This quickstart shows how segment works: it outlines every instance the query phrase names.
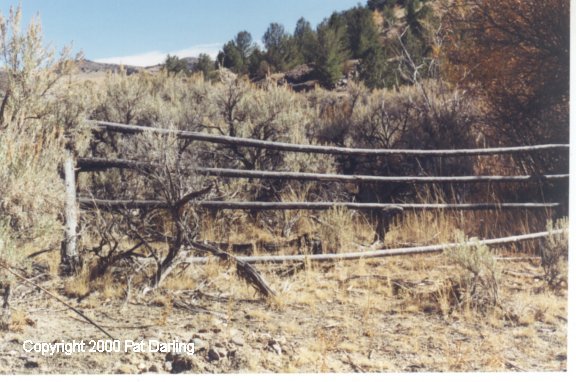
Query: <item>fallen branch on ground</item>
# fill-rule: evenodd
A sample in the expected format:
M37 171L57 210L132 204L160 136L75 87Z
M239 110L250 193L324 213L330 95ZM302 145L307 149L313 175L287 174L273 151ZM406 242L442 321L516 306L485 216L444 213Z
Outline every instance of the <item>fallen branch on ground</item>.
M235 264L238 276L243 279L255 288L258 292L266 297L274 296L275 292L270 288L259 273L251 265L235 256L223 251L218 248L206 244L195 242L191 246L199 250L209 252L221 259L223 261L231 262Z
M405 255L411 255L441 252L461 246L469 247L479 245L497 245L515 243L528 240L540 239L552 235L557 235L562 233L566 230L558 229L550 232L548 231L522 235L491 239L469 241L465 243L456 243L440 244L422 247L385 249L373 251L335 254L322 254L302 255L304 254L281 256L265 256L243 257L236 257L237 260L247 263L267 263L290 262L321 261L355 260L360 259L369 259ZM182 261L190 263L203 263L207 262L207 258L192 258Z
M45 293L49 296L55 299L80 316L90 324L95 327L107 336L113 340L115 340L115 338L99 325L89 318L79 310L66 302L54 294L42 287L14 271L13 271L9 265L5 263L0 261L0 267L4 269L13 275L25 282L32 285Z

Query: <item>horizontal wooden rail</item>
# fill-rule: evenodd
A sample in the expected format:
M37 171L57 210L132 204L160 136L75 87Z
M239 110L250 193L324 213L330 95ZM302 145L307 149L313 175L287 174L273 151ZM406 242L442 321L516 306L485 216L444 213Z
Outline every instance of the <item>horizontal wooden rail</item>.
M390 210L401 211L406 209L411 210L479 210L522 209L554 208L559 206L559 203L479 203L457 204L418 204L372 203L326 202L260 202L238 201L200 201L194 202L195 206L211 209L247 210L326 210L337 207L342 207L355 210ZM129 209L146 208L169 208L168 202L156 200L110 200L94 199L87 197L79 197L79 203L83 208L118 209L125 208Z
M559 229L548 232L549 231L500 238L479 240L473 240L463 243L454 243L442 244L419 247L409 247L360 252L333 254L292 255L264 256L238 256L237 259L248 263L268 263L291 262L320 261L333 261L346 260L369 259L406 255L413 255L442 252L448 250L460 247L472 247L478 245L485 245L490 246L515 243L530 240L534 240L544 238L550 235L564 234L565 230ZM185 263L206 263L209 259L205 257L198 257L196 258L189 258L183 261Z
M248 178L311 181L359 183L369 182L380 183L469 183L492 182L506 182L551 181L570 178L568 174L539 175L519 175L511 176L489 175L465 176L382 176L360 175L323 174L315 173L247 170L217 168L197 167L190 170L201 175L217 176L231 178ZM80 158L76 161L80 171L98 171L112 168L135 169L148 169L159 165L152 163L122 159L88 158Z
M149 132L160 134L173 134L179 138L200 141L237 146L254 147L283 151L338 155L355 155L359 156L378 155L404 155L427 156L446 157L476 155L486 155L509 154L533 152L548 150L569 149L569 144L550 144L530 146L491 148L434 150L408 149L379 149L357 148L296 144L226 136L186 131L141 126L99 121L91 121L96 125L92 128L130 134Z

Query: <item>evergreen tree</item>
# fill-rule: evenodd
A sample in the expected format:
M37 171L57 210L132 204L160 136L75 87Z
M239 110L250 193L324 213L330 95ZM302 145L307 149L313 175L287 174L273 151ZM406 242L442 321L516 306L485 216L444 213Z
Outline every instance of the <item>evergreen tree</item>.
M308 63L313 61L317 42L316 34L312 28L310 23L304 18L300 18L297 23L295 29L293 37L296 46L297 60L301 63Z
M340 23L337 18L331 18L333 22L330 19L320 24L317 29L318 44L317 45L315 60L316 72L322 85L331 89L342 76L343 65L347 57L345 38L345 24Z
M260 79L264 78L268 75L271 70L269 65L267 61L266 62L266 57L265 53L261 51L259 47L255 47L250 56L249 61L249 65L248 69L250 78L255 79Z
M224 45L222 50L218 55L218 62L225 67L230 69L239 74L244 74L248 73L249 61L250 56L256 45L252 41L252 37L250 33L246 31L242 31L237 34L234 40L229 41Z
M368 51L373 50L379 45L378 37L378 33L372 17L372 13L368 8L360 7L356 7L344 13L347 23L348 44L352 57L357 58L364 58Z
M210 74L215 68L215 64L213 60L211 59L209 55L202 53L198 56L198 61L195 63L194 68L194 72L202 72L204 76L205 79L208 79Z
M283 71L294 65L296 54L296 46L292 37L285 31L284 26L278 23L271 23L264 35L262 40L266 49L266 60L274 71Z
M424 37L425 29L423 25L423 21L431 14L431 8L426 4L427 0L405 0L406 23L413 35L418 38L423 39Z
M416 69L411 66L420 67L419 76L424 77L428 76L428 70L430 61L428 58L431 52L432 47L429 32L428 24L434 23L432 9L426 4L427 0L404 0L405 10L405 17L406 29L403 34L401 40L406 50L398 48L397 50L400 55L404 57L401 67L405 73L411 73ZM410 56L412 63L407 62L406 53Z
M246 31L240 31L237 35L234 41L235 45L239 52L240 56L244 63L247 63L250 56L255 48L252 37L250 33Z
M375 11L375 10L379 11L383 11L384 9L393 7L396 4L402 5L405 2L402 0L368 0L367 2L367 6L370 10Z
M169 73L176 74L182 72L189 75L189 70L187 62L185 60L181 59L177 56L167 55L166 59L163 65L165 70Z
M359 66L359 77L369 89L389 87L394 83L393 73L387 62L383 48L380 46L374 46L365 53Z

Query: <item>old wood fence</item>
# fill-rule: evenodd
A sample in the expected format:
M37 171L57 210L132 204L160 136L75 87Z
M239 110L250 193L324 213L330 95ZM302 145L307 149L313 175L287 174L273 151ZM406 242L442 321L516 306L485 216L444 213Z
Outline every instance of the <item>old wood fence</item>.
M91 129L126 134L152 133L162 135L171 134L181 139L206 142L231 147L253 147L292 152L354 156L385 156L394 155L432 157L482 156L541 152L547 150L569 150L568 144L554 144L514 147L435 150L403 149L374 149L295 144L209 134L106 122L94 121ZM224 168L195 167L192 171L201 175L232 178L273 179L323 182L372 183L410 183L415 184L464 183L549 182L568 179L569 174L548 174L505 176L498 175L444 176L383 176L244 170ZM65 181L67 193L66 204L66 225L63 256L73 261L78 258L76 247L78 208L120 209L125 208L168 208L167 202L160 200L104 200L76 195L76 182L75 171L100 171L112 168L131 169L148 169L158 165L154 163L122 159L96 158L74 158L70 151L64 166ZM218 201L203 200L194 202L197 207L216 209L275 210L305 209L312 210L324 210L336 207L361 210L383 210L392 211L440 209L449 210L549 209L559 207L560 203L461 203L454 204L380 203L353 203L328 201L320 202L282 202ZM302 255L246 258L247 262L268 261L301 261L305 258L319 260L375 257L440 251L456 244L444 244L436 246L394 249L348 254L322 254L306 256ZM487 245L501 244L545 237L549 232L484 240Z

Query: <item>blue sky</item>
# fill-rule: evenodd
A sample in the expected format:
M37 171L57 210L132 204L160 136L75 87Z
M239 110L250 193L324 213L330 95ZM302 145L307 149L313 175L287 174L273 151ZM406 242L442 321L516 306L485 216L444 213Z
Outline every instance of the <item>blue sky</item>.
M153 65L162 61L168 53L183 56L195 56L202 52L215 55L220 47L242 30L248 30L258 43L271 22L278 22L284 25L287 31L292 32L298 19L303 16L314 26L335 11L345 10L360 3L364 4L365 0L233 0L21 0L23 12L23 23L27 24L36 13L40 15L45 41L56 48L71 44L75 51L82 51L87 59L131 65ZM6 17L10 4L15 6L19 3L15 0L0 2L0 10Z

